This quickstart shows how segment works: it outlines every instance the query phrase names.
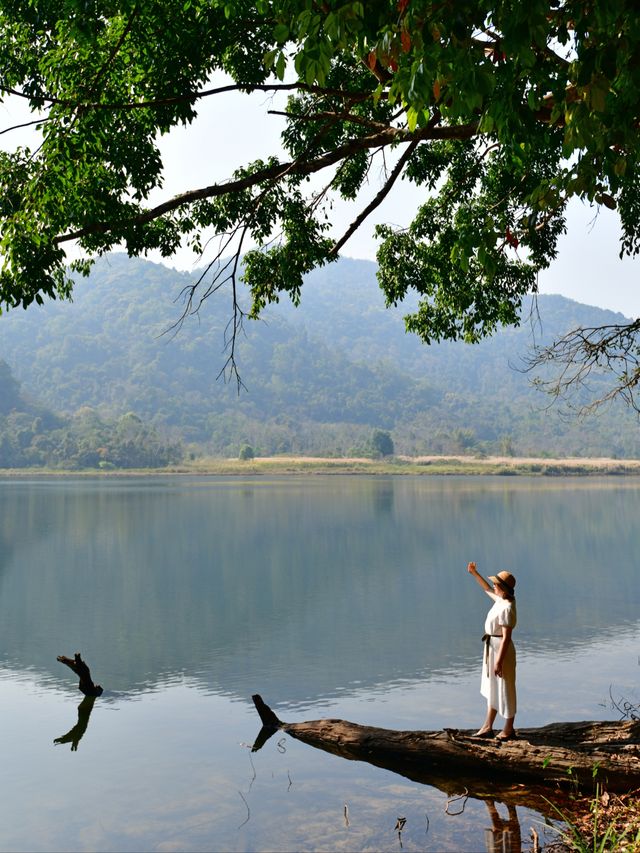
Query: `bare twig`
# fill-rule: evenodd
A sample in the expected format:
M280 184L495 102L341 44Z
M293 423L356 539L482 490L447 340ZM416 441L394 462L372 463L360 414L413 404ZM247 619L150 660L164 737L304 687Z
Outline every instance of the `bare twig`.
M621 720L625 719L637 721L640 720L640 705L634 704L624 699L617 701L614 698L612 692L612 687L610 686L609 691L612 707L618 711Z
M535 383L555 400L568 397L579 390L584 389L592 393L589 380L600 372L606 371L617 375L617 382L604 393L579 406L580 413L586 414L619 397L636 410L640 412L640 402L636 399L637 387L640 382L640 349L637 338L640 328L640 318L629 323L577 328L567 333L546 347L536 347L533 356L527 361L526 372L537 370L549 364L560 368L560 372L550 379L535 379Z
M2 135L11 132L11 131L45 123L51 120L49 117L44 117L39 119L10 126L0 131L0 135Z
M463 813L469 796L469 791L465 786L464 794L449 798L445 807L445 814L452 816L457 816ZM462 799L462 806L460 810L453 812L449 810L452 805Z
M535 828L531 827L531 833L533 844L532 853L539 853L540 849L539 844L539 837L538 833Z

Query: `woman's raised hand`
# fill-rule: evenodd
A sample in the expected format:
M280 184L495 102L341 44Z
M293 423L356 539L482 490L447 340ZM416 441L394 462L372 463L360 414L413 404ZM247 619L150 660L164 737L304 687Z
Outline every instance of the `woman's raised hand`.
M472 574L476 572L476 563L474 562L469 562L467 567L467 571Z

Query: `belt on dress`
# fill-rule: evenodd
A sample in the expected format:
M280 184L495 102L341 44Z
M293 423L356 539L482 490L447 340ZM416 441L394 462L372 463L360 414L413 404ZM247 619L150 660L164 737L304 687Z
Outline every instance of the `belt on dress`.
M484 657L484 661L486 666L486 671L487 677L490 677L489 666L489 652L492 638L497 638L502 639L502 635L498 635L484 634L482 637L482 641L485 645Z

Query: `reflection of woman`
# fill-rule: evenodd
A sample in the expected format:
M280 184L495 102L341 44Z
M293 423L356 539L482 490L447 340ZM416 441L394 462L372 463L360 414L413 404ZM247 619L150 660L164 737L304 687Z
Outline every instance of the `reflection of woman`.
M483 724L474 737L493 738L493 724L498 712L505 720L502 731L495 736L498 739L507 740L515 738L514 719L516 712L516 655L511 633L516 625L517 618L514 591L516 581L511 573L504 571L488 578L493 584L493 592L487 580L478 573L475 563L470 562L467 567L469 572L494 601L485 621L484 650L481 685L481 694L487 698L487 714Z
M516 808L512 803L507 804L508 817L505 821L500 815L493 800L484 800L492 822L492 828L485 830L485 845L488 853L521 853L522 847L521 830Z

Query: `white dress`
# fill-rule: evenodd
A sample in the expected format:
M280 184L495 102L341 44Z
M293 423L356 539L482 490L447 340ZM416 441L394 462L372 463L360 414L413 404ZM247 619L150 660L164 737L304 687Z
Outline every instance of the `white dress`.
M503 677L497 677L494 672L495 662L500 646L503 626L515 628L517 620L516 603L500 597L491 591L486 591L494 602L485 620L485 634L490 635L490 639L484 649L481 684L481 694L487 699L488 707L496 709L503 718L515 717L516 711L516 651L512 640L509 645L503 661Z

